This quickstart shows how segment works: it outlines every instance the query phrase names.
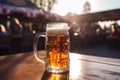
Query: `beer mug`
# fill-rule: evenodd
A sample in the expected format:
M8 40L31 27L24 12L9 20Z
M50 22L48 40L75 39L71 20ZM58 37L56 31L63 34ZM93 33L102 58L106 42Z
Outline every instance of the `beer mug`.
M44 35L44 33L40 33L35 36L34 43L34 53L35 57L38 61L46 63L45 64L45 69L50 72L59 73L65 72L69 70L69 54L70 48L69 35L69 31L68 24L66 23L48 23L46 27L46 31ZM41 37L45 37L45 53L43 53L39 55L37 50L38 40ZM43 42L38 42L41 43Z

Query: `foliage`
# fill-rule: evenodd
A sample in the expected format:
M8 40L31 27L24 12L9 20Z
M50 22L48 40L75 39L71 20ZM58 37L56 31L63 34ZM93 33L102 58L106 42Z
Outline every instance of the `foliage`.
M51 12L52 9L54 4L58 1L56 0L30 0L37 5L39 7L49 12Z

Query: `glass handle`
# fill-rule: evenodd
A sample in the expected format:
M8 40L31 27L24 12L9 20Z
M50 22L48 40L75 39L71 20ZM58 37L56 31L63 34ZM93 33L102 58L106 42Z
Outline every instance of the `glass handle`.
M44 37L45 39L45 33L39 33L35 36L34 40L33 49L35 58L40 62L45 63L45 59L46 55L45 49L44 51L38 52L37 48L38 44L38 41L40 37Z

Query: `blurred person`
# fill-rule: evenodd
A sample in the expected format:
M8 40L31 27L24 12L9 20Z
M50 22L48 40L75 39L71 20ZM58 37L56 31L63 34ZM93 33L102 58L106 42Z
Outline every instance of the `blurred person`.
M10 23L10 32L12 36L21 37L22 36L23 28L18 19L17 18L13 18Z
M120 31L119 30L120 26L116 23L115 23L111 26L112 30L112 35L115 37L120 37Z
M110 35L106 37L108 38L107 39L106 38L107 42L108 47L115 49L119 49L120 47L120 29L119 31L120 27L117 23L115 23L111 25L111 31L112 31Z
M20 23L18 19L17 18L13 18L12 20L11 18L10 25L9 29L10 27L10 32L11 36L12 40L11 38L12 42L11 44L12 50L13 52L17 52L22 50L21 41L22 43L22 41L23 27Z
M6 35L7 33L7 32L4 25L0 24L0 35Z

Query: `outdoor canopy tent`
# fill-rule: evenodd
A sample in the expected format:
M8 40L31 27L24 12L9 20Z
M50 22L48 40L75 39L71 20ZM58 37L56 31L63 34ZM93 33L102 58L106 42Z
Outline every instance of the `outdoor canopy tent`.
M3 15L9 15L17 13L21 13L25 16L29 18L33 18L39 16L40 15L44 16L44 11L41 9L40 9L35 5L28 0L0 0L0 14Z
M0 17L6 17L3 19L7 18L7 16L19 18L17 19L24 21L28 21L37 22L35 21L39 22L38 21L46 23L47 22L64 22L66 21L67 23L67 20L63 18L63 17L56 14L51 13L44 10L40 8L39 8L34 4L29 1L31 0L0 0Z
M73 19L80 23L86 22L91 23L97 22L100 21L104 21L115 20L119 20L120 18L120 9L114 9L116 10L111 10L99 12L93 13L83 14L75 16L75 19Z

